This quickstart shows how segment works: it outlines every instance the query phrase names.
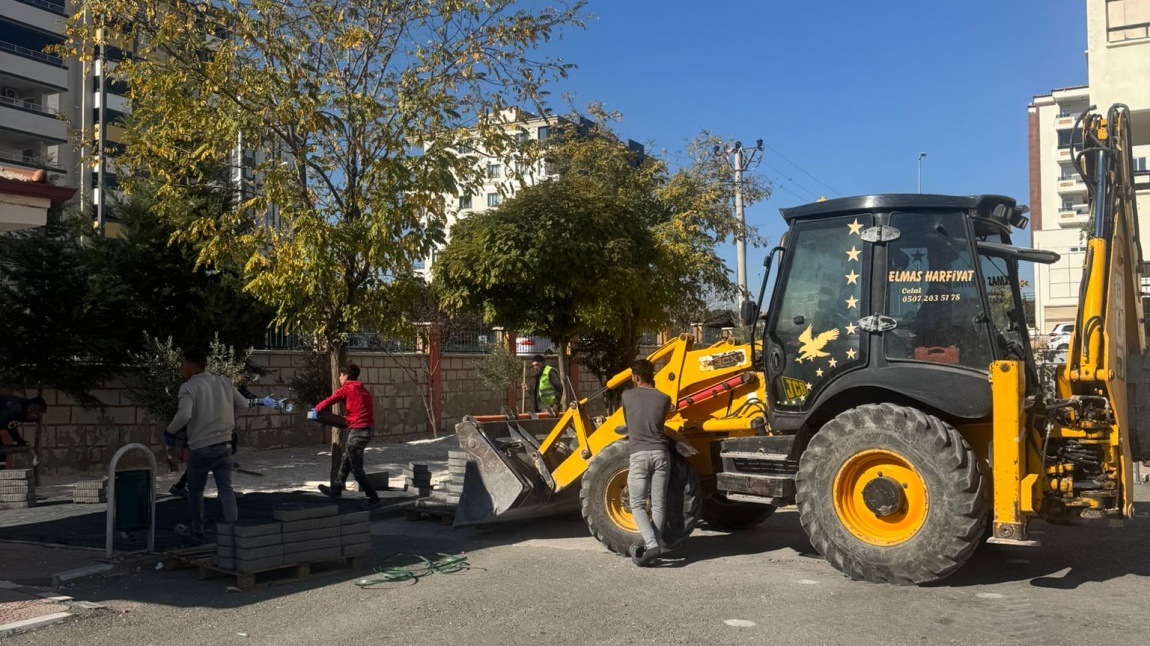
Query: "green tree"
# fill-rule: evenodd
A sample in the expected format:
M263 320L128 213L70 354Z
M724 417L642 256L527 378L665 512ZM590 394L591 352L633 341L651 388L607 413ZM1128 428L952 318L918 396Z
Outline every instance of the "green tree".
M244 291L242 277L234 267L208 268L197 264L198 253L192 244L179 238L170 221L156 217L152 204L144 194L124 199L114 207L120 229L117 236L97 237L92 240L89 264L93 285L106 294L115 294L121 304L120 325L132 337L132 348L140 349L145 335L157 338L171 337L177 348L201 347L205 349L216 339L229 346L250 347L263 343L275 311ZM206 204L197 208L212 208Z
M637 353L642 331L664 327L677 316L702 309L708 296L733 293L727 269L715 253L718 244L740 233L756 244L760 241L754 230L742 228L729 207L734 186L730 168L710 152L717 139L706 134L690 144L692 163L673 173L658 157L638 155L605 126L580 123L579 127L568 127L544 153L560 174L557 178L521 190L497 209L465 219L452 229L452 241L436 261L436 277L451 308L478 308L491 321L505 327L550 337L559 347L562 370L568 342L577 335L586 336L582 351L595 354L586 360L600 378L627 368ZM744 193L750 203L765 196L769 190L753 175L744 179ZM612 116L596 110L600 123Z
M93 47L104 40L113 45L135 44L133 55L115 67L114 78L127 83L133 110L120 159L126 175L145 175L157 186L155 211L176 225L179 238L196 244L201 264L211 267L237 262L244 268L245 289L275 309L277 322L310 339L328 355L333 386L346 353L346 336L364 325L379 333L404 322L399 314L411 298L411 266L441 240L445 197L470 192L483 181L471 150L502 151L515 143L501 121L501 109L508 103L538 105L544 83L567 72L569 65L536 56L534 48L566 26L581 22L582 2L553 8L520 7L512 0L493 0L481 3L446 0L395 3L364 0L333 0L143 3L132 0L89 0L69 25L66 52L90 61ZM237 147L258 153L249 164L260 186L245 186L245 196L223 215L189 213L185 206L214 185L204 169L232 165ZM274 225L251 228L253 220Z
M103 291L98 283L90 280L89 252L84 243L85 224L82 219L58 206L50 210L46 226L0 235L0 358L0 384L40 392L49 388L61 391L85 407L98 407L104 404L90 393L117 372L128 356L132 340L121 324L121 313L127 303L120 295Z

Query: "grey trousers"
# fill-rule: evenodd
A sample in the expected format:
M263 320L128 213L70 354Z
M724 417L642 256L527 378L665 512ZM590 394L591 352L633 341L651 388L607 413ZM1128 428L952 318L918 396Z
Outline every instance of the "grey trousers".
M666 495L670 465L669 453L665 450L650 450L631 454L629 463L628 484L631 512L647 549L659 546L659 536L664 526L666 509ZM647 517L646 500L649 494L651 503L651 518Z
M217 489L217 496L223 509L224 521L232 524L238 520L238 510L232 486L232 475L233 465L230 445L226 442L214 445L190 451L186 472L189 510L191 518L190 526L191 534L196 537L202 537L204 532L204 506L203 497L209 472L213 475Z

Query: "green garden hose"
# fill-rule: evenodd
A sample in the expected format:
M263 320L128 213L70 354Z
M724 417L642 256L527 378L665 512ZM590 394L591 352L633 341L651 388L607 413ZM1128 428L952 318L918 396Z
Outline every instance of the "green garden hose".
M437 553L435 561L421 555L408 553L396 553L383 558L382 563L404 556L417 558L422 563L407 567L381 565L375 568L374 574L354 581L355 585L361 588L373 588L386 584L407 581L414 581L434 573L447 574L457 573L470 568L465 556Z

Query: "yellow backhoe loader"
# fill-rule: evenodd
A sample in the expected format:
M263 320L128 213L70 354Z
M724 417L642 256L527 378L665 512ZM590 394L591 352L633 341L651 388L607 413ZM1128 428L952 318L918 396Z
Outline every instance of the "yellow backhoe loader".
M1027 224L1026 208L1002 196L882 195L824 201L781 211L790 231L768 257L758 301L742 304L742 319L758 331L758 339L696 347L689 337L676 338L648 356L658 368L655 385L678 404L666 423L698 450L673 486L683 492L681 509L670 510L666 538L672 545L686 537L700 518L716 528L735 529L760 524L778 506L795 504L812 544L833 566L856 580L921 585L956 571L983 541L1029 546L1029 520L1066 524L1132 517L1132 461L1150 458L1150 368L1147 362L1140 280L1143 265L1134 195L1128 109L1115 105L1105 116L1089 111L1079 118L1082 147L1073 151L1076 166L1089 188L1092 220L1071 349L1050 387L1043 389L1029 341L1018 277L1019 262L1054 263L1058 254L1011 246L1010 232ZM639 540L625 491L628 462L620 412L594 420L587 413L588 398L575 403L560 418L470 417L457 426L458 439L471 458L455 522L473 524L579 508L594 537L622 555ZM624 388L630 381L627 371L608 381L605 390ZM779 273L771 293L764 299L772 267Z

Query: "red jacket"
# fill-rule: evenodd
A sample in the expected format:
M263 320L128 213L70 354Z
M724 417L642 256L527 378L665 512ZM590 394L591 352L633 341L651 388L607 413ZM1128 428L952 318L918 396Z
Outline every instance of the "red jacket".
M371 394L360 381L347 380L333 395L314 406L316 411L322 411L339 402L345 403L345 415L348 429L364 429L371 430L374 426L373 399Z

